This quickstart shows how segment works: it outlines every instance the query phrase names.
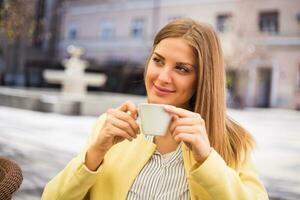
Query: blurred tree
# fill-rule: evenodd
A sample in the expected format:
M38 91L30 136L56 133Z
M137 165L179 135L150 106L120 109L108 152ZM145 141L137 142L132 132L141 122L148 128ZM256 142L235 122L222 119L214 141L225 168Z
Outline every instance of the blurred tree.
M5 65L5 72L7 75L5 78L7 82L11 83L13 85L24 85L25 81L24 74L24 70L26 54L26 50L31 37L34 31L35 24L34 15L34 0L5 0L1 2L0 13L0 27L1 47L3 52L3 56Z
M56 46L58 42L61 11L60 7L64 0L0 0L0 48L2 48L5 65L5 83L8 85L24 86L25 84L30 85L28 82L30 78L25 79L25 75L27 76L32 72L29 72L28 63L43 63L47 62L50 63L56 59Z

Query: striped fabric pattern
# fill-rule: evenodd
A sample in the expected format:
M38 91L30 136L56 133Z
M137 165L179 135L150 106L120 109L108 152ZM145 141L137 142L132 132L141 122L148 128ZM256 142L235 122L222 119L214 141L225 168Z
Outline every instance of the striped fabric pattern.
M127 200L189 200L190 198L188 187L184 166L181 149L181 145L179 145L175 151L167 154L162 155L157 151L155 151L151 158L144 167L136 178L127 196ZM153 141L153 136L147 136L147 140Z

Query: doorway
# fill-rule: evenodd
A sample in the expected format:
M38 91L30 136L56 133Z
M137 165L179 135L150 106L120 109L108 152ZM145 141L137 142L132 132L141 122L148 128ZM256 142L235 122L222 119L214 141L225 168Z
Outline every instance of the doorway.
M259 68L257 74L257 82L255 100L255 106L258 107L270 107L270 102L271 88L272 70L271 68Z

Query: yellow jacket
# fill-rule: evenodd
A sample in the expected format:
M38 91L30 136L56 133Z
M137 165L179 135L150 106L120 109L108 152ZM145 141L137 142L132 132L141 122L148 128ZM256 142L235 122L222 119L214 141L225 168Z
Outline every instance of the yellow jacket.
M42 195L42 200L79 200L83 199L98 200L125 200L128 192L135 178L154 152L156 145L146 140L144 135L140 134L137 138L131 142L126 140L113 146L107 153L102 164L96 172L89 171L84 164L85 159L86 149L84 150L66 166L66 168L62 171L47 184ZM268 198L266 191L260 181L249 156L245 158L241 168L237 171L229 167L217 152L213 150L207 159L200 166L195 161L191 153L187 147L183 145L182 151L189 187L191 198L193 200L267 200ZM106 115L104 114L99 119L93 131L89 142L93 141L96 137L104 122Z

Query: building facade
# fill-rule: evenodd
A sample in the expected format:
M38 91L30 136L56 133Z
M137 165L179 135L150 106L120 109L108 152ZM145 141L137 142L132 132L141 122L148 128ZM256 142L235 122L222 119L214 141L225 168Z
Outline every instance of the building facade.
M66 47L71 44L77 45L86 49L86 57L92 58L101 63L112 61L132 61L144 64L151 49L153 38L157 31L168 22L173 19L187 17L211 24L219 33L222 41L226 64L228 92L228 102L232 101L239 106L268 107L275 107L295 109L300 109L300 0L290 0L286 1L278 0L188 0L182 1L176 0L86 0L69 0L64 3L63 8L61 32L59 47L59 56L64 57Z

